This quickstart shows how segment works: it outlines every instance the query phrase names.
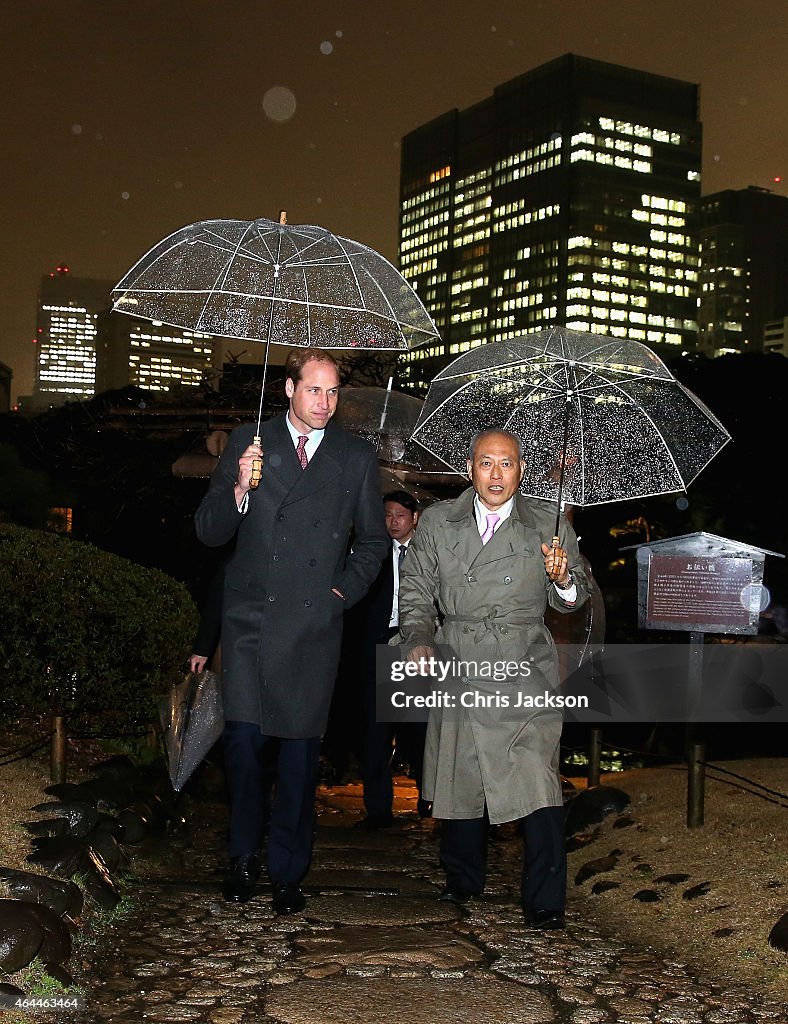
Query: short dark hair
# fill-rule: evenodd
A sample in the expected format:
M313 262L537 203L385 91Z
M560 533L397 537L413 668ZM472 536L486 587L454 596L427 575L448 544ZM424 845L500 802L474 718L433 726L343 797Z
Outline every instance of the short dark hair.
M388 492L383 495L383 503L392 502L396 502L414 514L419 511L419 504L416 498L409 493L403 490L394 490Z
M290 379L295 386L301 378L303 369L306 364L311 361L327 363L333 365L339 374L339 367L337 361L329 351L315 347L303 347L294 349L288 356L285 365L285 379Z
M468 461L473 462L474 455L476 446L481 439L490 435L497 434L510 438L516 445L521 462L524 458L524 451L522 442L514 433L504 428L491 427L485 428L475 433L471 439L468 452Z

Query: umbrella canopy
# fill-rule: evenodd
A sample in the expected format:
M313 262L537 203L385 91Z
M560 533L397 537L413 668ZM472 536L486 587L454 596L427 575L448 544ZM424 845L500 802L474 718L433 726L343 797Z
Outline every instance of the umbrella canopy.
M527 495L582 506L683 491L730 439L730 434L696 396L678 382L661 360L645 344L557 327L474 348L441 371L431 384L412 439L457 471L464 471L471 440L478 431L492 427L507 429L520 438L524 448L526 465L521 491Z
M368 440L376 450L379 462L397 472L401 482L408 482L408 489L415 485L429 488L432 484L439 488L457 486L460 478L443 463L422 447L412 442L411 437L424 404L422 399L393 389L391 378L388 387L370 386L342 388L335 419L343 428Z
M158 243L130 269L112 292L114 310L208 334L292 346L349 349L407 350L438 337L437 328L414 290L390 262L370 247L313 225L291 225L262 218L253 221L233 220L202 221L183 227Z
M393 389L390 380L388 388L373 386L346 387L342 389L334 419L345 429L368 440L376 450L379 460L388 463L401 463L424 402L418 398Z

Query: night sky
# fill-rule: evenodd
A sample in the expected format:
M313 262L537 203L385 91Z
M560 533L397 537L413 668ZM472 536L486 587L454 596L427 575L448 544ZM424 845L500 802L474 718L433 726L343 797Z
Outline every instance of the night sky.
M455 106L462 109L489 96L496 85L569 52L699 84L704 132L703 193L755 185L785 193L788 174L786 11L784 0L593 0L478 2L467 0L347 0L268 0L2 0L2 90L5 112L2 203L5 295L0 316L0 359L14 370L12 397L32 391L35 313L39 278L64 260L76 275L116 280L157 241L187 223L210 218L275 218L283 207L290 223L316 223L372 246L396 262L400 139L404 134Z

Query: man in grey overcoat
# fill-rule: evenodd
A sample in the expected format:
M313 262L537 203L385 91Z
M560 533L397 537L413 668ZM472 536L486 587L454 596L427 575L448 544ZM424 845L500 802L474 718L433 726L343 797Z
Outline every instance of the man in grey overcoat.
M244 902L252 896L260 871L264 824L264 752L272 740L279 740L276 784L268 832L267 866L276 913L285 914L302 910L306 902L299 885L311 862L315 794L321 739L326 727L340 651L344 611L361 599L376 576L389 546L380 494L377 458L373 446L330 422L337 405L340 378L334 358L325 349L305 348L292 351L284 369L289 411L262 424L262 445L253 444L254 426L234 428L195 517L197 537L208 546L219 546L237 538L225 569L221 641L225 725L223 740L230 803L229 868L222 891L229 902Z
M563 715L543 697L559 688L558 661L554 641L543 621L547 605L565 614L585 603L590 591L572 525L561 515L557 544L553 544L557 506L518 494L525 466L516 436L495 428L475 437L466 467L472 486L455 499L432 504L423 514L403 567L399 598L400 631L405 654L412 662L431 657L437 646L475 668L476 676L463 676L451 698L456 704L430 710L424 765L424 797L433 802L433 816L441 820L441 862L447 874L443 898L461 903L482 893L485 882L488 825L521 820L524 843L521 901L527 924L544 929L565 927L566 868L563 803L558 764ZM528 680L494 680L483 665L524 664ZM519 691L532 700L520 708Z

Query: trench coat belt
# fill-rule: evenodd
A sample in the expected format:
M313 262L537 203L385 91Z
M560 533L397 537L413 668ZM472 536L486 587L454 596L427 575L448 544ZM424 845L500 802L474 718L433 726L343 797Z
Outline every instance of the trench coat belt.
M463 632L473 633L473 643L481 642L489 633L496 634L507 633L510 627L516 628L522 626L543 624L544 619L540 616L513 616L500 614L497 609L493 609L487 616L465 616L449 614L444 615L444 622L453 622L463 624Z

